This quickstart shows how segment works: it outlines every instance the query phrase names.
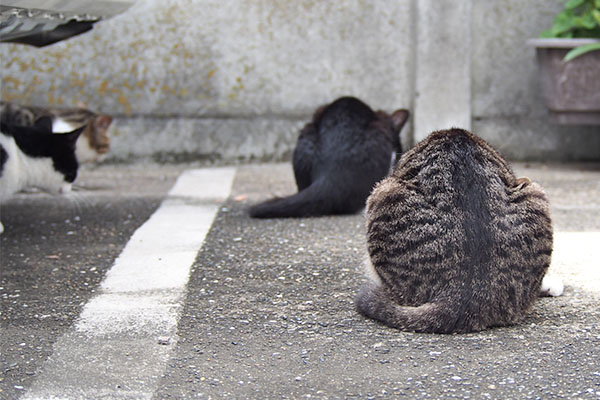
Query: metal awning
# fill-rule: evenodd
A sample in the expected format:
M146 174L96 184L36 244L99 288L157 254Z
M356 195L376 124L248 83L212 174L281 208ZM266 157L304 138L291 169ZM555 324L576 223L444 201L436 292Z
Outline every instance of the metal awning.
M129 0L113 1L107 0L3 0L0 6L0 42L9 42L22 43L40 47L54 43L91 30L94 23L121 13L128 9L136 0Z

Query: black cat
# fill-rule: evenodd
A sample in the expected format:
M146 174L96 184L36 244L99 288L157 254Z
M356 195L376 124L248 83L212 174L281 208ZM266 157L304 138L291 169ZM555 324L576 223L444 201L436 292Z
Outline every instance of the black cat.
M302 129L293 156L293 166L299 193L283 198L275 198L250 207L249 216L257 218L303 217L338 214L352 214L362 209L374 185L388 174L391 166L402 152L399 133L409 116L409 111L402 109L395 111L391 116L381 111L374 112L370 107L358 99L351 97L342 97L330 104L317 109L311 122Z

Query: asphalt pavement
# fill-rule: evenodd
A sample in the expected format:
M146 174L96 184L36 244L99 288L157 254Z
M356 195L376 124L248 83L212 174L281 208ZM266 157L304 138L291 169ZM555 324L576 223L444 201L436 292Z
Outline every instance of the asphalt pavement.
M71 195L62 198L41 193L22 193L1 206L0 217L6 230L0 237L0 399L40 399L335 398L471 398L512 399L531 398L600 399L600 163L559 165L515 164L516 172L542 184L550 197L555 233L555 248L551 273L564 279L565 293L558 298L540 298L522 325L463 335L442 335L403 333L362 317L353 309L353 299L363 279L362 266L365 255L363 215L300 219L252 220L244 213L247 205L271 196L291 193L296 189L290 164L244 165L213 169L196 165L106 165L84 168ZM133 288L114 289L114 278L133 249L144 240L153 246L140 251L140 261L150 254L182 253L178 248L167 250L170 242L193 246L193 257L176 268L179 258L159 269L158 287L144 286L155 269L145 261L134 267L149 269L123 275ZM133 305L112 304L90 317L105 295L123 296L125 304L134 290ZM205 210L210 223L204 233L193 234L194 210ZM171 225L157 220L183 203L186 217ZM169 285L177 268L182 277L175 296ZM193 177L199 169L202 180L183 185L182 177ZM225 197L212 196L213 184L226 189ZM155 240L140 235L147 231L155 232ZM172 240L177 233L186 232L181 239Z

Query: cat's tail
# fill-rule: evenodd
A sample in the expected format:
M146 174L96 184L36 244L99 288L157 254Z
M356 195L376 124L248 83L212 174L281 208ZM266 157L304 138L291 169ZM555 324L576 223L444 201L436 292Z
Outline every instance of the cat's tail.
M256 218L297 218L327 215L340 213L343 211L339 209L339 202L332 198L332 193L324 187L325 183L321 181L316 181L306 188L292 195L280 198L274 198L250 207L248 210L250 216ZM348 214L359 210L346 210Z
M426 303L419 306L402 306L396 303L381 284L371 281L363 285L355 301L358 312L365 316L379 321L388 326L405 331L428 333L446 333L465 332L470 330L457 326L457 310L453 309L447 302L436 302Z

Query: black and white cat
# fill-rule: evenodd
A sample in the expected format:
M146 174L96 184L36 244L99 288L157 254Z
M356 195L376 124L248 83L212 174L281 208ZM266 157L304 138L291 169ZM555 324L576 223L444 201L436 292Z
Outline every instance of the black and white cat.
M110 149L110 129L113 118L106 114L97 113L88 109L82 104L77 107L67 108L52 108L21 105L0 100L0 119L3 123L21 126L33 126L41 117L49 117L52 121L52 129L54 133L63 133L70 132L82 126L86 126L76 144L76 155L79 163L103 161Z
M75 155L76 142L84 127L71 132L60 134L52 134L52 120L47 117L39 119L34 126L27 127L2 123L0 125L0 202L7 200L15 193L28 187L36 187L52 193L64 193L70 191L71 184L76 178L79 164ZM0 222L0 233L3 233L3 226Z
M293 167L298 189L298 193L282 198L275 198L253 206L249 210L250 217L261 218L307 217L314 216L355 213L364 207L366 199L376 183L388 174L390 166L401 153L400 132L409 117L409 110L400 109L389 115L382 111L374 111L365 103L355 97L342 97L327 105L317 109L311 122L305 125L299 136L293 157Z

